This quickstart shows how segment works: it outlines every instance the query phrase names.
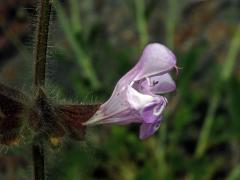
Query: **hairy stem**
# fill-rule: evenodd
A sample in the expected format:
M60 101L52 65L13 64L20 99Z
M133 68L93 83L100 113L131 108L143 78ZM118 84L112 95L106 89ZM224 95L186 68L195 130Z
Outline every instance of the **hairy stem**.
M43 180L45 179L44 162L44 151L43 142L37 142L39 144L35 144L36 142L33 142L32 149L33 158L34 166L34 179L37 180Z
M48 30L50 17L51 9L51 4L50 0L40 0L40 10L38 19L37 32L36 50L35 55L35 68L34 85L36 89L37 89L45 84L45 80L46 60L47 47L48 35Z
M37 32L36 46L35 55L35 66L34 85L33 83L36 92L38 92L42 86L43 88L45 84L46 59L47 49L48 35L49 23L51 11L51 0L40 0L40 8L38 17ZM33 167L34 165L34 179L37 180L44 180L45 178L44 163L44 146L43 139L40 137L35 137L32 143Z

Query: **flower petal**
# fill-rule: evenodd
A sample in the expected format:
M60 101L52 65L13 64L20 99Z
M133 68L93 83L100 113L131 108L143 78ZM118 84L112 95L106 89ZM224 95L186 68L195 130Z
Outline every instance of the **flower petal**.
M174 54L165 46L161 44L157 43L154 43L147 46L146 46L141 57L139 63L133 68L137 68L139 71L138 75L137 76L134 80L135 81L143 79L147 77L164 74L172 69L176 66L176 58Z
M144 104L153 101L153 97L149 95L145 95L141 94L129 86L123 88L123 90L117 91L113 94L109 100L102 105L101 105L99 109L91 119L84 123L84 125L109 124L107 123L124 124L128 124L134 122L141 122L141 118L137 110L138 109L146 105Z
M148 104L153 102L155 98L159 98L158 97L154 97L150 95L144 94L142 94L137 91L133 88L129 86L128 88L127 95L127 100L128 102L131 106L133 108L136 110L140 110L141 109Z
M170 75L170 74L167 73L159 76L154 76L147 79L143 81L142 82L140 85L140 91L146 92L147 91L148 91L154 94L162 94L171 92L175 90L176 89L176 85L174 81Z
M121 109L126 107L126 97L127 87L132 85L135 81L143 76L144 77L150 75L155 75L169 70L175 66L176 62L176 60L174 54L168 49L163 45L156 43L148 45L145 49L142 56L139 62L126 74L119 80L111 96L108 101L104 103L101 107L103 112L106 114L113 114L117 113ZM156 61L155 65L153 67L154 61Z
M158 121L154 123L142 123L140 127L139 138L143 140L144 139L149 138L151 136L159 129L161 121L161 116L159 120L160 121Z
M85 125L89 125L106 124L115 124L124 125L132 123L141 123L141 117L140 117L138 112L132 109L126 109L121 112L115 113L117 114L108 115L104 115L101 111L101 109L99 109L99 111L89 120L85 123L82 124Z
M165 98L161 98L163 99L159 102L156 102L151 104L147 106L142 109L140 114L141 114L143 124L144 123L153 123L157 121L158 121L159 117L162 115L162 111L163 111L167 104L167 101L166 103Z
M141 123L139 135L140 139L146 139L155 133L159 127L162 117L162 112L168 103L166 97L155 95L173 91L176 87L175 83L168 73L171 70L176 66L176 57L168 48L161 44L153 43L146 46L138 63L126 74L119 80L110 98L103 104L100 107L93 117L82 125L111 124L118 124L122 125L132 123Z

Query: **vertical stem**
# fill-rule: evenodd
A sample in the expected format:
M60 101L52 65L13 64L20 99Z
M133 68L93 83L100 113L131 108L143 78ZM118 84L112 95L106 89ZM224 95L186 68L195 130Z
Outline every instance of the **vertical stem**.
M35 55L35 68L34 81L34 85L33 83L36 92L40 89L38 88L44 87L45 83L46 60L47 48L49 23L51 11L51 0L40 0L40 8L38 17L37 32L36 46ZM37 180L44 180L45 178L44 163L44 146L43 139L40 137L36 137L33 139L32 146L33 163L34 169L34 179Z
M45 79L46 59L47 48L48 34L48 30L50 17L51 9L51 4L50 0L40 0L40 10L38 19L37 32L36 50L35 57L35 68L34 85L37 90L40 87L45 85Z
M38 144L35 144L35 142L33 142L32 149L33 158L34 166L34 179L37 180L43 180L45 179L44 162L44 149L43 144L42 142L38 142Z

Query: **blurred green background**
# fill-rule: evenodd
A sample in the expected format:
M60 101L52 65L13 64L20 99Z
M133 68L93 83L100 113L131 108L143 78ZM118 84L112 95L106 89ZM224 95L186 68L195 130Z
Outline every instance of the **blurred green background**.
M54 0L54 9L51 19L48 55L47 92L58 102L88 103L97 102L103 102L108 99L116 83L138 60L144 46L151 42L157 42L165 44L176 54L178 66L182 68L178 76L172 74L177 84L177 91L168 95L169 103L165 112L165 117L159 131L152 137L144 141L138 140L138 125L120 126L100 126L89 129L86 138L86 142L78 142L65 138L58 147L47 147L47 179L66 180L92 179L135 180L170 180L175 179L198 180L219 179L236 180L240 179L240 64L239 58L240 46L240 0L83 0L60 1ZM37 2L33 0L6 0L0 2L0 80L10 86L31 93L33 54L35 35ZM31 151L28 143L23 137L21 146L9 147L0 145L0 179L31 179L31 172L32 164L30 156Z

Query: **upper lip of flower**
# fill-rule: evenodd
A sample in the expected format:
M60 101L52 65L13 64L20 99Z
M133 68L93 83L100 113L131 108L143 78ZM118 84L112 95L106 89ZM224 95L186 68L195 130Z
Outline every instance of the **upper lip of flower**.
M175 67L176 67L176 58L174 54L166 47L165 46L158 43L152 43L145 47L145 48L141 56L139 61L134 68L139 70L139 72L135 77L133 80L136 81L144 79L144 78L156 76L164 74L170 71Z
M151 73L140 76L138 76L133 80L136 81L140 81L144 79L156 76L163 75L169 72L173 69L176 68L176 64L172 64L172 65L165 69L165 70L158 72Z

